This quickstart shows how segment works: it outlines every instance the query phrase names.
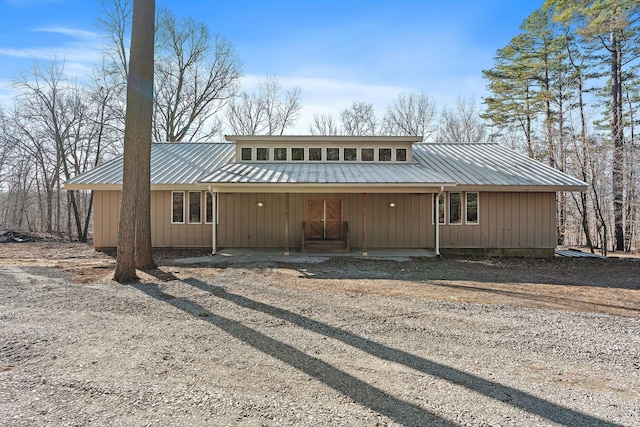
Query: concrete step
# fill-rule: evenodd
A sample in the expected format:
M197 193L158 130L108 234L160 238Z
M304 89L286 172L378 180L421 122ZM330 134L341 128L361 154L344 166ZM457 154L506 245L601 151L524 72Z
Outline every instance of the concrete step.
M346 241L340 240L306 240L303 252L308 253L320 253L343 252L348 252L347 248Z

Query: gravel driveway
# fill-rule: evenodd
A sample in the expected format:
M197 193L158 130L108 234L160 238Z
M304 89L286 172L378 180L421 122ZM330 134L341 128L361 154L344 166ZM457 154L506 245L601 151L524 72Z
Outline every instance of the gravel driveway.
M305 266L235 265L201 271L179 267L160 269L135 286L120 286L106 279L77 284L69 271L46 266L0 264L0 424L8 426L58 425L373 426L379 425L448 426L640 425L640 319L625 316L455 301L446 302L398 295L364 293L351 286L359 279L340 278L343 290L304 287L304 281L314 274ZM297 286L282 286L283 281L296 282Z

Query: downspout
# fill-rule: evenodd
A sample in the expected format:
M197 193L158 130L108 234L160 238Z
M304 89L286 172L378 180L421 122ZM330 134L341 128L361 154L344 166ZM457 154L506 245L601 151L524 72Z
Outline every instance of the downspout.
M209 192L212 196L212 255L215 255L217 251L217 234L218 212L218 205L217 201L218 193L214 193L209 185Z
M440 197L444 191L444 186L440 186L440 190L437 194L434 204L434 212L435 234L435 250L436 256L441 257L440 251L440 247L439 224L439 203Z

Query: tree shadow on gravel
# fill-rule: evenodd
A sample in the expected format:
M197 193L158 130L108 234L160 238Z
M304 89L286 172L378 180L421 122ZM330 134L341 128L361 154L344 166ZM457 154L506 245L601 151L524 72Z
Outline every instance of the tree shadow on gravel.
M177 298L161 290L156 283L143 284L139 283L133 287L158 300L167 303L224 331L230 335L271 356L309 375L364 406L403 425L410 426L420 425L447 426L456 426L458 425L440 417L416 405L397 398L338 369L323 361L306 354L291 346L278 341L244 325L240 322L215 314L195 302L182 298ZM189 280L185 282L211 293L215 292L225 296L224 291L220 292L217 287L212 287L202 282L195 280Z
M181 281L196 288L245 308L261 312L321 335L340 341L381 359L397 363L460 386L562 425L586 425L615 426L619 425L548 401L527 393L403 351L370 340L341 329L280 308L259 302L237 294L229 293L220 286L211 285L193 278ZM211 313L192 302L193 310L184 310L194 315L204 311L209 314L206 320L256 348L281 360L305 372L368 407L405 425L433 425L434 421L445 424L452 424L412 404L402 401L292 347L274 340L235 321L224 318ZM165 295L155 286L149 289L140 284L139 289L158 299L166 300Z
M640 312L640 308L621 305L598 303L578 298L579 294L571 298L562 297L557 295L543 295L530 292L513 291L493 288L444 283L436 283L431 281L427 283L430 286L474 292L482 292L516 298L553 304L555 306L561 306L575 307L576 304L598 308L606 308L603 310L595 310L607 313L611 311L606 309L611 309L619 311L626 315L634 317L638 317Z

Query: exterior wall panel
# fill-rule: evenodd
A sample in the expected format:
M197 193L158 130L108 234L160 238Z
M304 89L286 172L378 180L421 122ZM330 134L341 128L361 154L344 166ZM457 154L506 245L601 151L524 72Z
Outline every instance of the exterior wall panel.
M555 248L556 242L556 200L555 193L480 193L479 225L441 225L441 248L484 248L488 249L503 248Z
M441 247L450 249L535 248L554 248L556 244L556 193L494 193L480 192L479 197L479 225L440 225ZM218 195L219 223L217 227L217 247L284 247L285 207L286 194L274 193L223 193ZM369 248L434 248L433 194L379 194L367 194L367 242ZM212 224L204 223L204 196L202 224L171 224L171 191L151 191L152 243L154 247L177 248L211 248ZM300 247L302 236L302 224L306 219L306 203L309 198L338 198L342 200L343 220L349 223L351 247L358 248L363 246L363 194L335 193L291 193L289 197L289 247ZM94 191L94 246L99 249L116 247L120 197L120 191ZM389 207L390 202L396 202L396 208ZM262 207L257 206L258 201L264 203Z

